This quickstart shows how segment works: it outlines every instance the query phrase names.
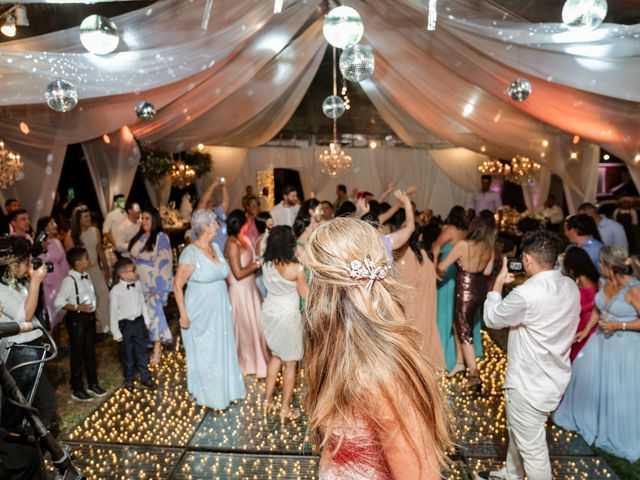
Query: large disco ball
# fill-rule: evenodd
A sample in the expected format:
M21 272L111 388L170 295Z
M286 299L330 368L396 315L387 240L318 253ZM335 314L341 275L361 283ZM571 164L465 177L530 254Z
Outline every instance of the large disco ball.
M78 102L78 95L75 86L69 82L60 79L52 82L47 86L45 93L45 98L48 105L51 109L57 112L67 112L74 109Z
M85 18L80 25L80 39L82 44L89 52L100 55L108 54L112 52L117 48L119 41L118 31L116 25L108 18L98 15L92 15Z
M354 82L359 82L368 78L373 74L375 67L375 59L371 47L364 45L353 45L344 49L340 56L339 63L339 67L342 74L347 80Z
M516 78L509 86L507 92L509 96L512 100L520 103L526 100L530 96L532 89L532 87L529 81L523 78Z
M156 116L156 111L154 105L147 101L143 99L135 108L135 112L137 116L140 120L147 121L152 119Z
M341 117L345 112L345 104L342 98L338 96L332 95L325 98L323 102L322 107L323 112L328 118L332 119L336 119Z
M575 29L594 30L600 26L606 17L608 6L606 0L567 0L564 5L562 12L562 19L564 24L571 29Z
M328 43L337 48L343 49L348 46L357 44L363 36L364 28L361 18L357 11L350 7L344 6L333 8L325 17L323 27L323 33Z

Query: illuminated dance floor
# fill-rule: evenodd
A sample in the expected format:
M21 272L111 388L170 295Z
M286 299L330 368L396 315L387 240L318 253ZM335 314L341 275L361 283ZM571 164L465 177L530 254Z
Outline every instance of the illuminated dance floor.
M246 376L247 397L222 412L196 406L186 390L183 352L171 352L166 355L156 374L157 388L153 390L138 388L131 390L119 389L103 404L67 435L65 442L70 446L84 474L93 479L310 479L317 478L318 461L305 437L306 427L304 416L297 421L281 424L277 414L263 418L260 405L265 383ZM507 437L504 403L500 389L503 381L506 361L503 352L485 335L485 359L480 363L484 386L481 394L466 394L458 388L466 379L443 380L455 419L455 440L458 447L452 454L452 464L444 479L472 479L475 472L501 466L506 455ZM555 479L617 479L612 470L579 436L550 425L547 434Z

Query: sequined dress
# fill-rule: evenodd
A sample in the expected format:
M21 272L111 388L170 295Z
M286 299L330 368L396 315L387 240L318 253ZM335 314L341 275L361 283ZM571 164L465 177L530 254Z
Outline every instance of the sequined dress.
M460 269L456 272L455 289L454 320L454 326L462 344L473 344L473 332L478 320L477 314L483 303L486 298L488 285L482 271L473 273Z
M321 454L319 466L319 480L393 480L392 476L384 454L381 442L371 422L365 417L360 415L354 417L348 425L334 427Z

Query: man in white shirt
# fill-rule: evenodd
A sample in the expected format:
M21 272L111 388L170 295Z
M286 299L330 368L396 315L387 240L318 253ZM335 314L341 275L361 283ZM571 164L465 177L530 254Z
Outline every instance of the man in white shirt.
M103 225L102 233L111 245L115 245L115 231L118 225L120 225L127 217L125 210L125 195L119 194L113 197L113 208L106 216Z
M291 186L285 186L282 191L282 201L273 208L270 212L275 225L282 225L293 226L293 224L300 208L297 202L298 200L298 196L296 188Z
M556 409L569 382L571 374L569 354L579 320L580 308L580 294L575 282L554 269L559 251L559 242L551 231L538 230L525 235L522 242L524 270L528 278L523 284L515 288L503 300L501 294L504 284L513 280L513 275L508 272L506 259L484 304L484 319L488 328L510 328L508 346L508 368L504 386L509 437L509 445L505 469L493 472L479 472L476 478L483 480L522 480L526 474L529 480L550 480L552 476L545 432L545 424L549 414Z
M127 202L125 209L126 209L126 219L116 227L115 234L115 247L120 256L128 258L129 254L128 247L131 240L138 232L140 229L140 223L139 223L141 211L140 207L137 203L131 202Z
M478 215L482 210L488 210L493 213L502 209L502 201L498 193L490 190L492 179L490 175L482 175L481 180L481 191L473 195L472 202L472 207Z

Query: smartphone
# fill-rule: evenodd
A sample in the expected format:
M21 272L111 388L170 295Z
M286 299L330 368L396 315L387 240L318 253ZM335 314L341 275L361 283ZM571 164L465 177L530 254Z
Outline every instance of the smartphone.
M68 197L73 200L75 199L75 195L74 188L69 188L68 191Z
M508 272L513 273L522 273L524 272L524 268L523 263L521 258L509 258L507 262Z
M222 185L224 185L226 181L225 177L220 177L219 179L219 183Z

